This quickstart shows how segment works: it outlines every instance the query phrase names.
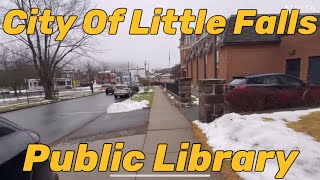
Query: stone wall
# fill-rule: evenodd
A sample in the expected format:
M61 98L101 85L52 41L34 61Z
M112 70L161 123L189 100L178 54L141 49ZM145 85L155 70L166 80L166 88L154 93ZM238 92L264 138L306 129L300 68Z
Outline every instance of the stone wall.
M180 103L185 104L191 103L192 99L191 101L191 83L192 79L190 78L180 78L179 81L179 95L178 93Z
M225 90L225 80L215 79L210 79L208 80L200 80L198 81L200 97L199 98L199 118L201 122L206 123L210 123L224 114Z

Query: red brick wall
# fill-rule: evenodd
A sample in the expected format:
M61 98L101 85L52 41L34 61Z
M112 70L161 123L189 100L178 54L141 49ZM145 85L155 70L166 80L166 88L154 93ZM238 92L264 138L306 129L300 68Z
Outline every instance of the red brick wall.
M248 74L273 73L285 73L286 69L286 60L289 59L301 58L301 79L306 81L308 77L308 59L312 56L320 56L320 29L314 35L302 35L298 34L289 36L285 36L281 39L281 43L277 43L269 44L265 43L257 44L249 44L227 45L218 48L219 52L219 63L218 78L227 80L228 81L232 80L233 76ZM215 55L214 44L211 52L207 54L207 79L215 79ZM197 57L195 57L187 63L188 71L187 76L193 78L192 82L195 87L197 84ZM199 79L204 79L204 60L205 52L198 58L199 66ZM187 54L187 50L182 50L181 53L182 60L184 60ZM289 55L288 50L296 50L295 55ZM193 67L191 70L191 61L193 62Z
M195 87L197 84L197 61L195 56L192 61L192 83Z
M197 86L197 81L201 79L204 79L205 77L204 72L205 74L205 57L204 57L206 54L204 51L201 56L196 56L191 60L189 60L186 64L187 70L188 68L187 76L191 78L192 78L192 82L193 86ZM207 79L214 79L215 77L215 55L214 44L211 52L207 53ZM184 54L188 51L186 50L181 50L181 57L185 56L186 58L187 54ZM197 76L197 62L198 64L198 79ZM192 70L191 67L191 62L192 64ZM197 60L198 57L198 62Z
M211 52L207 53L207 79L215 79L215 52L214 47Z
M187 63L187 77L190 78L191 78L191 63L189 60Z
M240 44L238 45L227 45L219 48L219 78L226 79L228 83L232 78L234 76L249 74L270 73L281 72L281 64L278 59L279 53L279 44Z
M204 68L205 70L204 65L205 65L204 60L204 54L200 54L202 55L197 57L198 58L199 70L199 78L198 76L199 80L204 79Z
M300 78L305 81L309 80L308 79L309 59L309 57L316 56L320 56L320 30L317 31L317 32L312 35L303 35L297 34L289 36L285 36L281 39L279 60L281 64L281 71L285 73L286 71L286 60L300 58L301 60L301 67ZM291 55L287 52L290 50L294 50L296 51L294 55Z

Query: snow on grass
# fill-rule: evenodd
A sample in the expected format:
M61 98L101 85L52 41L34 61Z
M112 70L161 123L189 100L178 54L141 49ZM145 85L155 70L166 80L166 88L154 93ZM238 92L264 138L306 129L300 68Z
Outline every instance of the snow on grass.
M320 179L320 143L315 140L314 138L303 133L296 132L286 126L286 123L299 121L301 116L307 115L313 112L319 112L320 109L311 109L309 110L294 111L284 112L280 112L264 114L240 115L235 113L225 115L209 124L204 124L197 121L193 122L206 134L208 140L208 144L216 150L232 150L235 152L241 150L284 150L287 156L292 150L301 150L299 155L286 175L285 179L295 180L298 179L309 180ZM276 159L266 161L266 168L264 172L240 172L239 175L246 180L254 180L258 179L265 180L273 179L278 170L278 164Z
M174 95L173 97L169 92L168 95L170 99L174 99Z
M19 101L23 100L27 100L27 97L21 97L17 98L18 97L14 97L10 98L7 98L3 99L3 98L0 99L0 103L9 102ZM29 96L28 98L30 99L35 98L33 99L40 98L44 98L45 96L43 95L39 96L41 95L38 95L34 96Z
M192 104L197 105L199 105L199 98L197 98L197 97L193 95L191 96L192 100Z
M145 92L152 93L154 92L154 89L150 89L147 91Z
M136 110L145 109L143 108L148 108L149 104L149 101L145 100L139 102L131 100L125 100L125 101L117 103L114 103L110 105L107 109L107 113L117 113L128 112Z

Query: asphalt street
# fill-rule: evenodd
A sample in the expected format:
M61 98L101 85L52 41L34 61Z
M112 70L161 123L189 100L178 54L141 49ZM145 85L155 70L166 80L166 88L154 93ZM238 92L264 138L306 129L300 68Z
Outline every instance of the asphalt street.
M32 130L40 134L42 143L50 144L67 136L71 138L80 138L86 136L113 131L137 127L142 125L149 121L149 110L140 110L127 113L111 114L107 114L106 111L107 107L115 101L113 96L106 96L104 93L99 95L93 96L71 100L37 107L33 108L16 111L8 113L0 114L3 117L23 127L23 128Z

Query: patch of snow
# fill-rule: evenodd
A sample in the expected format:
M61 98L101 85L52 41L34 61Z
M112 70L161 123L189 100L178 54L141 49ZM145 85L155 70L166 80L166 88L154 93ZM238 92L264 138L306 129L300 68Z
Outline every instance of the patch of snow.
M131 100L125 100L125 101L117 103L114 103L110 105L107 109L107 113L116 113L129 112L131 111L143 109L148 107L150 101L144 100L140 102L135 101Z
M28 97L22 97L16 98L18 97L14 97L12 98L7 98L3 99L3 98L0 99L0 103L8 102L19 101L23 100L27 100L27 98ZM28 98L31 99L44 98L45 96L43 95L39 96L41 95L37 95L35 96L29 96Z
M153 93L155 91L152 89L147 90L149 91L145 91L148 93Z
M197 101L193 101L192 104L197 105L199 105L199 100L195 100Z
M193 122L201 129L208 139L208 144L214 148L214 150L233 150L233 152L241 150L284 150L287 156L292 150L301 150L299 155L284 178L292 180L299 179L307 180L320 179L320 143L316 141L313 137L303 133L296 132L286 126L286 122L294 122L299 121L301 116L307 115L313 112L319 112L320 109L310 109L308 110L296 111L280 112L264 114L240 115L235 113L227 114L217 119L213 122L209 124L204 124L198 121ZM258 179L265 180L273 179L278 170L278 164L276 159L269 159L266 164L265 171L263 172L240 172L239 175L246 180L254 180ZM266 121L266 118L273 119Z
M174 99L174 95L173 97L170 93L168 93L168 97L171 99Z

